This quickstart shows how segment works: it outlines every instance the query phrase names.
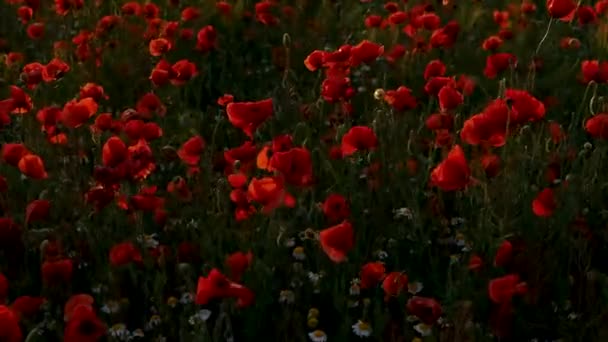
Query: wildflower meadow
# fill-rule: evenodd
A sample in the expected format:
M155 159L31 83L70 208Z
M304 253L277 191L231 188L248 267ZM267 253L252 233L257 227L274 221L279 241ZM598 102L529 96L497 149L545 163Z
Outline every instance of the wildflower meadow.
M216 342L267 341L288 342L377 341L398 342L447 341L608 341L608 0L332 0L53 0L0 0L0 341L97 341Z

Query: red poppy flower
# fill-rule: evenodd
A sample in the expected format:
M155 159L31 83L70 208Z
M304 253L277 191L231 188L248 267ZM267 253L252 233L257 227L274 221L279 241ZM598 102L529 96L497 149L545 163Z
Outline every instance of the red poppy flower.
M4 305L0 305L0 340L8 342L20 342L24 339L19 325L19 318L11 309Z
M27 154L21 158L18 164L19 170L25 175L33 179L45 179L49 177L45 169L43 160L38 156L34 154Z
M426 66L424 72L424 76L423 74L424 79L428 81L430 78L440 76L444 76L447 70L445 64L440 60L436 59L429 62Z
M511 102L511 123L514 125L524 124L528 122L534 122L544 118L546 109L543 103L524 90L512 89L506 89L505 94L505 98Z
M169 182L167 186L167 192L171 193L177 196L181 201L188 202L192 199L192 194L185 179L182 177L177 177L177 178Z
M171 50L172 46L172 43L168 40L164 38L158 38L150 41L149 46L149 52L151 56L157 57L161 56Z
M54 58L44 67L42 73L42 77L45 82L50 82L55 81L63 76L70 70L70 66L66 63L60 59Z
M486 107L482 113L473 116L466 120L460 134L462 140L471 145L477 145L482 144L487 146L500 147L506 143L507 125L509 121L509 108L504 100L498 99L493 101Z
M16 86L11 85L10 88L11 108L11 113L16 114L24 114L32 110L33 104L30 96L22 89Z
M70 11L71 10L76 10L81 9L85 5L84 4L83 0L55 0L55 11L58 15L63 16L67 15Z
M362 266L360 273L360 285L361 289L370 289L376 286L381 282L385 275L386 270L384 264L380 262L369 262Z
M180 86L185 84L193 78L198 75L198 71L195 64L187 60L180 60L172 65L171 70L172 70L171 74L172 76L170 79L171 83L176 86Z
M355 67L363 63L368 64L375 60L384 53L384 46L379 44L374 43L367 40L364 40L357 45L352 47L351 52L351 57L350 64Z
M216 48L217 33L214 27L210 25L208 25L199 30L196 36L197 40L196 46L196 50L203 52L207 52L212 50Z
M30 152L23 144L19 143L7 143L2 146L2 158L4 162L10 165L17 167L21 159L26 155L30 154Z
M253 134L258 127L265 121L273 115L273 99L266 99L255 102L232 102L227 105L226 110L230 123L237 128L241 129L249 137L253 139Z
M594 138L601 139L608 139L608 114L604 113L600 113L602 114L597 114L586 121L585 126L586 131Z
M377 138L375 134L371 128L366 126L354 126L342 137L342 141L341 146L343 156L349 156L353 154L358 151L363 151L372 150L376 148L378 144Z
M410 110L416 107L417 104L416 99L412 94L411 90L405 86L401 86L395 90L388 90L385 92L384 101L392 107L397 111L403 111Z
M546 3L548 12L550 16L557 19L563 19L565 20L569 18L574 15L574 12L577 6L575 2L571 0L547 0Z
M450 86L455 88L457 85L453 77L437 76L436 77L432 77L428 79L424 86L424 90L428 95L433 96L438 96L439 92L442 88L446 86Z
M513 246L510 241L506 240L500 245L497 251L494 260L494 267L504 267L508 265L511 261L513 257Z
M515 67L517 64L517 58L515 55L508 53L497 53L487 57L484 72L484 74L487 78L492 79L496 78L498 74L503 72L512 67Z
M64 334L64 342L95 342L97 341L106 334L107 328L97 316L92 307L87 305L77 305L75 308L70 318L65 327Z
M31 202L27 205L25 219L25 224L33 222L46 220L49 216L50 210L50 205L51 205L50 201L43 199L39 199Z
M93 116L94 116L98 109L98 105L93 98L85 98L81 100L73 100L65 104L61 115L61 119L64 125L71 128L77 128L85 123Z
M488 287L488 291L489 297L494 303L499 304L510 302L513 296L519 294L524 294L527 290L527 286L525 282L520 282L520 277L516 274L510 274L505 276L493 279L489 283Z
M308 70L312 72L316 71L322 67L323 66L325 51L320 50L316 50L312 52L304 59L304 64Z
M196 166L198 165L205 146L205 141L202 137L197 135L188 139L182 146L178 151L178 156L183 162L189 166Z
M608 61L586 60L581 62L581 69L583 81L584 83L588 83L592 81L599 83L606 83L608 80Z
M115 267L120 267L132 263L141 264L143 261L142 256L138 249L130 242L125 242L114 245L110 250L109 255L110 264Z
M251 251L245 253L240 251L232 254L227 257L226 262L227 265L230 270L230 276L232 280L237 282L241 281L242 276L252 263L253 255Z
M139 114L143 116L144 119L152 119L154 114L158 115L162 117L166 114L166 108L158 97L158 96L153 93L145 93L139 100L136 105L136 109Z
M102 162L104 166L115 167L126 159L128 154L127 146L119 137L113 136L108 139L102 148Z
M195 303L199 305L207 305L212 299L237 298L237 307L247 307L254 303L254 293L244 286L231 281L214 267L206 277L199 277L195 299Z
M425 324L430 325L434 324L439 318L442 314L442 309L440 303L436 300L432 298L414 296L407 301L406 307L408 312L416 317Z
M438 187L444 191L452 191L465 189L464 188L471 183L471 172L462 149L459 145L455 145L444 160L438 165L433 170L430 177L432 185Z
M181 13L181 20L185 22L190 21L197 19L200 15L201 13L199 9L195 7L191 6L184 8Z
M442 87L438 94L439 103L441 111L445 112L446 111L453 110L464 102L464 97L459 91L454 88L450 86L446 85L446 86Z
M237 169L242 172L246 172L254 167L255 165L257 154L257 147L255 144L248 140L240 146L224 151L223 156L226 163L225 165L224 172L228 175L234 173Z
M502 46L503 42L503 40L498 36L494 35L485 39L483 43L482 44L482 49L487 51L491 51L493 52Z
M483 265L483 260L480 256L476 255L472 255L469 260L468 269L472 271L476 271L480 270Z
M281 152L274 152L270 161L270 167L275 170L279 171L283 176L286 182L289 184L297 186L306 186L311 184L313 176L312 159L309 151L305 148L292 148L287 151Z
M27 85L29 89L34 89L38 84L42 82L43 78L43 74L44 66L40 63L35 62L26 64L23 68L22 73L24 80Z
M354 238L354 231L350 222L345 221L337 225L325 229L320 232L319 237L320 243L323 250L333 262L338 263L346 261L347 254L354 246L355 241Z
M559 123L553 121L549 123L549 132L551 135L552 142L555 144L558 144L566 138L566 135L562 127Z
M220 106L224 107L228 105L230 103L234 101L234 96L230 94L225 94L218 98L217 103Z
M447 130L449 131L453 129L454 121L454 116L451 114L440 113L436 113L430 115L425 121L425 125L428 129L433 131L440 130Z
M383 19L380 15L370 15L365 18L364 23L367 28L376 28L381 26Z
M22 24L27 24L33 17L34 12L32 8L28 6L20 6L17 11L17 14Z
M45 27L44 23L38 22L28 25L28 26L26 30L27 34L32 40L36 40L41 39L44 35L45 31Z
M262 212L268 214L278 207L284 205L288 207L295 207L295 198L285 191L283 180L277 177L265 177L260 179L256 178L251 179L247 191L248 197L253 201L262 205Z
M141 180L147 178L156 168L152 151L145 139L141 139L135 144L128 147L128 152L127 165L125 166L130 177L135 180Z
M322 205L322 210L325 216L330 223L336 223L342 221L346 219L350 216L350 210L348 202L344 196L337 194L330 194L325 200Z
M62 259L55 261L47 261L42 264L41 269L42 278L45 284L52 286L57 285L63 285L71 283L73 268L73 263L71 259Z
M494 154L487 153L482 155L480 159L481 165L487 178L492 178L496 176L500 171L501 162L500 157Z
M108 97L105 93L103 87L94 83L87 83L80 89L79 98L79 99L83 99L88 97L93 99L93 100L97 102L102 100L103 99L108 99Z
M541 217L548 217L552 216L557 207L554 191L552 188L545 188L539 193L532 203L532 209L535 215Z
M7 278L1 273L0 274L0 303L5 303L6 299L7 299L9 286Z
M384 279L382 285L383 290L387 299L391 297L396 297L400 295L407 286L408 282L408 278L407 275L401 272L390 272Z
M40 308L46 301L44 297L21 296L12 301L11 308L15 314L22 318L30 318L37 314L40 310Z
M131 196L130 203L135 210L139 210L147 212L153 212L163 207L164 205L164 198L156 196L157 186L151 186L149 187L145 187L140 190L138 194Z

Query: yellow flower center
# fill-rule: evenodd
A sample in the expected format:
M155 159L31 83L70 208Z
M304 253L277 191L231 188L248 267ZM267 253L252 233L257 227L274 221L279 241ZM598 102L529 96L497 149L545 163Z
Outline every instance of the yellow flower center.
M325 335L325 333L321 330L315 330L313 333L314 336L320 338L320 337L324 337Z

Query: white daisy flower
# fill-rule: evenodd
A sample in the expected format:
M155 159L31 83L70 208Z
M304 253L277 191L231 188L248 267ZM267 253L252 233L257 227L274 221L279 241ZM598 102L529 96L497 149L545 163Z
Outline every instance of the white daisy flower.
M145 335L142 329L137 329L133 331L131 335L132 338L138 337L141 338L145 337Z
M108 314L113 314L118 312L119 310L120 312L120 303L116 301L108 301L102 306L100 310L105 313Z
M280 293L279 297L279 301L280 303L289 304L293 303L295 300L295 295L293 291L289 290L282 290Z
M144 244L147 248L156 248L160 245L157 239L157 235L158 234L154 233L149 235L145 234L139 235L136 240L140 243Z
M359 300L348 300L347 304L349 308L355 308L359 306Z
M404 207L402 208L395 209L393 210L394 218L396 219L400 219L405 218L409 220L412 220L413 216L413 214L411 210L408 208Z
M125 341L129 339L131 334L130 333L126 328L125 324L120 323L112 326L109 330L110 336L111 336L116 339L121 341Z
M188 320L191 325L194 325L202 323L207 321L211 315L211 311L206 309L202 309L192 316Z
M432 334L432 326L424 324L425 323L419 323L414 326L414 330L416 331L424 337L429 336Z
M353 325L352 324L352 329L355 334L359 337L367 337L371 336L372 330L371 326L366 322L359 320L358 322Z
M193 294L189 292L184 292L180 298L179 302L182 304L187 304L192 303L194 299L194 295Z
M308 272L308 277L312 284L313 283L314 285L318 285L323 275L320 273Z
M155 328L159 325L160 325L162 321L160 316L158 315L152 315L149 320L146 324L145 329L147 330L151 330Z
M295 238L290 238L286 240L284 244L286 246L284 247L290 248L294 246L295 246L296 240L295 242Z
M415 295L420 292L421 292L423 288L423 284L420 282L410 282L412 283L408 283L408 292L413 295Z
M465 219L460 217L455 217L450 220L450 224L453 226L459 225L465 222Z
M299 246L297 247L295 247L292 252L292 256L297 260L301 261L306 259L306 255L303 247Z
M311 341L314 342L325 342L327 341L327 337L326 333L321 330L316 330L314 331L309 333L308 335Z
M378 259L381 260L386 260L384 259L388 258L388 253L386 251L382 250L378 250L376 253Z

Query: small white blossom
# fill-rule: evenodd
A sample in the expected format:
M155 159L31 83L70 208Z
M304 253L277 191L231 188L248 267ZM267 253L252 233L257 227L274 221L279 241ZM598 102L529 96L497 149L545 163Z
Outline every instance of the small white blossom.
M422 291L423 287L423 284L420 282L411 282L413 283L408 283L408 292L413 295L415 295L421 291Z
M190 317L188 321L190 325L196 325L207 321L211 315L211 311L210 310L202 309L195 314Z
M157 235L156 233L148 235L144 234L138 236L137 239L138 242L145 245L147 249L148 248L156 248L159 246L159 242L157 240Z
M158 315L153 315L146 324L145 329L149 331L155 328L159 325L161 324L161 317Z
M125 341L129 340L131 336L130 332L126 329L126 325L122 324L116 324L109 329L110 336L111 336L116 339L121 341Z
M100 310L105 313L108 314L112 314L117 313L120 309L120 303L116 301L108 301L102 306Z
M378 260L384 260L389 257L387 252L383 250L380 250L376 252Z
M412 220L413 218L413 214L411 210L408 208L405 207L396 209L393 210L394 218L396 219L407 218L405 219Z
M316 330L314 331L309 333L308 335L311 341L314 342L325 342L327 341L327 337L326 333L321 330Z
M358 322L353 325L352 324L352 329L355 334L359 337L367 337L371 336L372 330L371 326L366 322L359 320Z
M460 217L455 217L450 220L450 224L453 226L459 225L464 223L465 221L465 219Z
M293 303L295 300L295 295L293 291L289 290L282 290L280 293L279 297L279 301L280 303L289 304Z
M432 334L432 326L427 325L423 323L419 323L414 326L414 330L416 331L424 337L429 336Z
M188 304L193 302L194 298L193 294L189 292L184 292L180 298L179 302L182 304Z

